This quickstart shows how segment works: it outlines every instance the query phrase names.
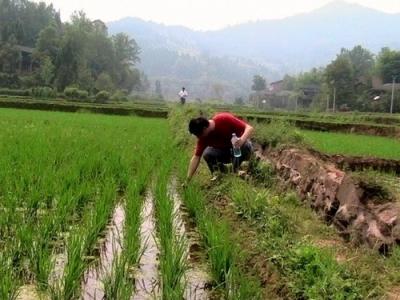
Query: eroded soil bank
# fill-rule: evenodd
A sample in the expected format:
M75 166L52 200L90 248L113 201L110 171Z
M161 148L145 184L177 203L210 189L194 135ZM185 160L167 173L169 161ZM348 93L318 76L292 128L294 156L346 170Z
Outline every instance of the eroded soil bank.
M336 155L330 155L322 153L313 149L308 149L308 152L324 161L334 163L339 169L346 170L357 171L361 170L370 169L383 172L393 173L400 176L400 161L396 160L377 158L371 157L367 157L347 156L335 154Z
M328 222L333 223L347 240L351 240L357 244L366 244L385 253L393 246L400 243L400 204L387 199L377 201L376 196L358 180L338 168L335 164L325 161L306 150L289 148L280 150L266 151L258 149L257 154L261 159L270 161L284 182L295 188L299 196L325 218Z

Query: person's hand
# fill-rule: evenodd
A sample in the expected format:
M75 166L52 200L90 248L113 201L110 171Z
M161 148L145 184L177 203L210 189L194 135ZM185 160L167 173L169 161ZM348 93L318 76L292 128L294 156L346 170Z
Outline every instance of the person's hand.
M241 148L244 143L244 141L240 138L238 138L234 144L234 147L237 148Z

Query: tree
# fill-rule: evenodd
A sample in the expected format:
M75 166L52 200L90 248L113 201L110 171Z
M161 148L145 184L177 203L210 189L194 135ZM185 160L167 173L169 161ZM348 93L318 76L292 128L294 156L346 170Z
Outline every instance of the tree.
M47 86L51 86L53 80L55 76L55 67L52 62L50 58L51 57L45 56L41 61L40 67L39 74L40 79L43 84Z
M259 75L255 75L253 78L253 81L252 90L259 92L257 91L262 91L266 89L266 82L265 78Z
M20 54L16 47L16 40L14 36L11 36L7 42L5 43L0 44L0 71L3 72L12 74L17 72L17 68L21 59Z
M347 57L338 55L337 58L328 65L325 70L326 82L331 87L336 89L336 105L351 104L352 97L353 91L353 70L352 65L350 61Z
M391 50L388 48L383 48L379 54L378 53L377 64L377 68L379 73L382 77L383 81L386 83L392 82L394 76L395 77L396 77L399 82L400 76L400 51Z
M110 92L114 90L115 87L114 86L112 79L110 75L106 73L101 73L98 77L95 84L95 87L97 91L106 91Z
M352 50L342 49L340 55L348 58L352 64L354 80L354 85L365 84L369 81L372 69L374 65L374 57L372 53L368 50L359 45L353 48Z

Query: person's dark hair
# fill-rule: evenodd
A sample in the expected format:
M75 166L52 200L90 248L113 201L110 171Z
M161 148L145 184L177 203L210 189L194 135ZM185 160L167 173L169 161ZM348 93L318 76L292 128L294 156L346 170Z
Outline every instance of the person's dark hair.
M197 117L199 118L194 118L190 120L189 125L189 132L194 135L198 137L203 133L204 129L208 128L209 124L209 120L203 117Z

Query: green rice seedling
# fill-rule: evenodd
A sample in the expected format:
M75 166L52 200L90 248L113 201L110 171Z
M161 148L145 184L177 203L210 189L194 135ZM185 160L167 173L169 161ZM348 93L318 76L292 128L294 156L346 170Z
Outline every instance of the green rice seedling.
M126 258L128 265L132 266L136 266L139 260L139 254L141 245L140 240L140 227L141 221L140 214L143 201L142 197L139 193L140 187L133 180L128 184L126 193L125 214L124 239L124 247L123 254Z
M12 256L6 251L3 248L0 252L0 296L1 299L8 299L13 300L17 298L18 292L18 287L20 283L15 273L14 274L14 269L12 265Z
M183 297L185 289L185 284L183 281L183 277L187 268L186 264L187 258L185 241L184 237L178 235L174 226L174 205L167 187L172 164L168 159L165 159L160 169L160 172L156 184L156 203L157 229L160 237L161 253L160 265L162 284L162 297L165 299L178 299Z
M324 153L333 154L340 154L354 156L364 156L400 160L400 141L393 138L374 136L351 134L328 132L323 132L302 130L301 132L305 137L306 142L310 144L315 149Z
M116 189L114 182L106 182L102 193L94 207L94 212L90 215L88 220L87 227L85 227L85 237L84 252L90 255L93 247L97 241L98 237L103 230L107 224L113 208L114 204Z
M85 242L79 234L75 234L71 236L68 242L67 249L67 263L65 267L62 286L56 288L52 293L52 299L73 299L78 298L80 289L81 281L83 275L86 268L86 264L84 261L84 256L85 254L83 246L85 245Z
M203 220L203 222L200 226L204 231L204 238L209 247L207 251L211 266L214 277L217 283L226 284L227 277L230 271L234 264L235 259L233 250L235 249L233 242L229 238L229 232L227 223L220 222L215 227L215 223L208 218Z
M51 256L52 254L48 246L47 241L39 238L32 242L32 245L30 251L30 261L32 265L33 271L35 275L38 288L43 291L47 289L48 285L49 275L53 267L52 257Z
M260 285L259 281L257 279L247 276L245 281L243 279L243 275L240 271L238 267L234 266L236 267L231 268L227 276L227 286L225 294L226 299L239 300L251 299L258 300L264 299Z
M103 282L104 286L104 299L117 299L126 300L131 299L132 294L133 290L133 285L132 281L129 277L128 261L124 254L114 258L112 268L110 274L107 275Z

